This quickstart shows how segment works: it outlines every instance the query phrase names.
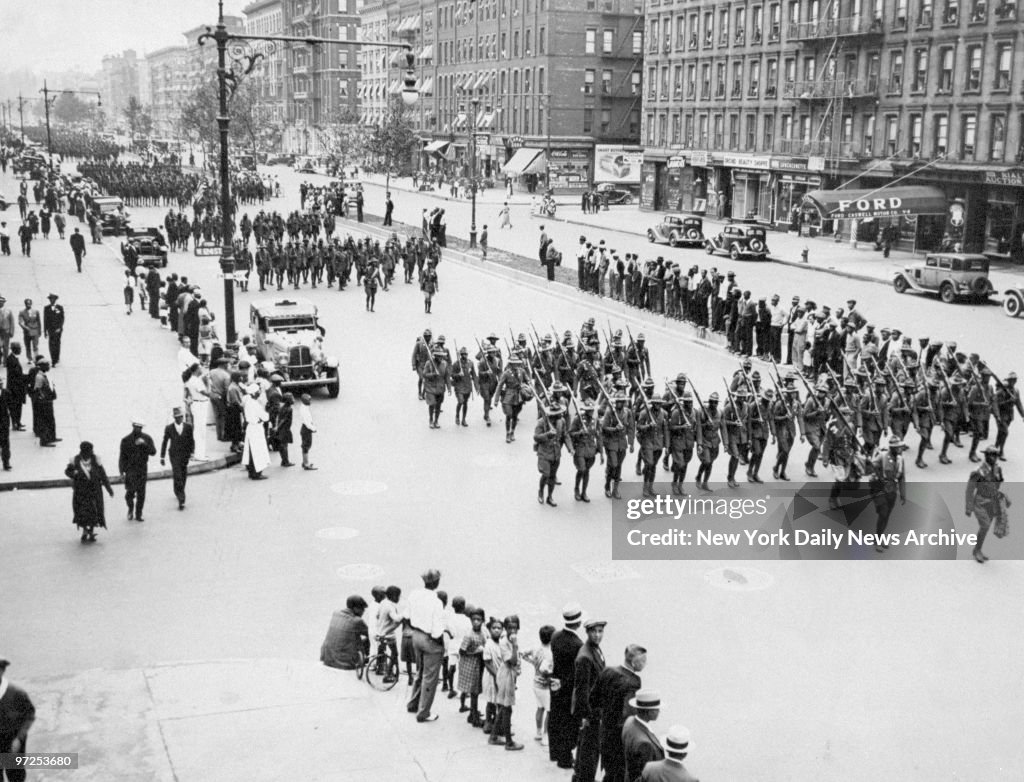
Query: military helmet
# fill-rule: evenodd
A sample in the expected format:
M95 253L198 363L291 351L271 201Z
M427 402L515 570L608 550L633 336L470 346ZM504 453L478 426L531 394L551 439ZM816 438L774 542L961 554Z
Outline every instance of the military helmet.
M649 377L643 381L643 387L653 388L655 385L653 378Z
M680 372L677 376L676 378L676 382L679 383L684 383L687 381L687 377L685 373Z
M708 398L709 403L714 402L718 402L719 400L719 396L717 392L713 392Z

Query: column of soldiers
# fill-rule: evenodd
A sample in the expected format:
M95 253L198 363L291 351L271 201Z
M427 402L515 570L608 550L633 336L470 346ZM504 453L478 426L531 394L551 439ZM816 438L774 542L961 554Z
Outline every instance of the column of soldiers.
M490 427L492 407L500 403L505 420L506 442L513 443L523 406L535 398L538 412L534 435L540 478L537 501L551 505L563 448L572 456L575 469L574 499L587 503L590 471L598 457L604 464L606 497L617 498L627 453L637 453L636 474L643 478L643 496L653 496L658 463L672 476L672 493L682 495L689 465L697 456L696 487L706 491L719 454L727 459L726 483L736 489L739 466L744 466L747 482L762 483L761 469L770 445L772 478L788 482L789 455L797 439L809 447L804 469L807 476L817 478L816 465L828 466L834 478L833 507L843 486L870 474L875 456L903 448L912 427L918 436L916 466L925 469L924 452L940 447L940 462L950 463L949 446L963 446L961 436L970 436L969 461L980 462L979 444L990 436L990 422L995 419L994 459L1000 460L1014 413L1024 414L1014 372L1001 379L975 354L963 355L952 346L915 348L909 337L886 341L881 351L868 330L867 349L846 352L839 372L828 363L815 379L795 371L782 371L772 358L763 377L747 357L723 387L704 398L682 372L658 395L644 336L609 329L600 335L593 317L576 332L539 334L535 329L504 339L504 355L496 333L478 342L474 363L463 346L455 366L441 336L436 341L428 330L416 343L411 361L429 408L429 425L438 429L443 396L455 390L458 400L455 420L464 427L471 394L481 397L485 424ZM937 429L943 439L931 442Z

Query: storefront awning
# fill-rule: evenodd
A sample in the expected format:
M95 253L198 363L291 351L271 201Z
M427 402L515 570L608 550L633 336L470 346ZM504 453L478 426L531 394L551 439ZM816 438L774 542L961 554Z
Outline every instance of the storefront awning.
M937 188L926 186L908 186L904 187L888 187L872 190L816 190L804 195L803 203L818 210L823 219L867 219L904 216L944 214L947 210L948 202L943 192Z
M394 80L391 85L389 89L389 94L396 95L402 92L402 83L398 80Z
M434 80L434 76L428 76L420 89L420 95L428 96L432 94Z
M512 158L503 165L503 173L517 176L530 173L538 173L544 170L547 162L543 150L523 147L516 151Z
M477 128L483 130L489 130L493 128L495 117L495 112L483 112L477 122Z
M433 44L429 44L423 48L418 57L419 61L428 61L432 60L433 54Z
M456 117L452 127L453 127L453 130L459 130L463 129L465 125L467 120L467 116L465 112L460 112Z
M425 146L423 151L427 153L443 155L447 149L451 142L447 140L435 140Z

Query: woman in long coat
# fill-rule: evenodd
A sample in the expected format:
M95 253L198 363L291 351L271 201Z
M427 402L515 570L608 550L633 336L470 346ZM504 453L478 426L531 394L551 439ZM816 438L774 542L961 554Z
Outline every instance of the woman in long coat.
M68 465L64 474L72 480L73 494L72 498L73 516L73 523L82 530L81 542L91 542L96 540L94 527L106 527L104 509L103 488L113 497L114 493L104 468L99 459L94 453L92 444L86 441L81 443L79 452Z

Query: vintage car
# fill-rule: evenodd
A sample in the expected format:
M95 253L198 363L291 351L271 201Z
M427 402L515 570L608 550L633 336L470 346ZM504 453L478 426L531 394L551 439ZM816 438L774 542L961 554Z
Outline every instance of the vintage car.
M290 154L284 154L280 155L276 155L269 157L266 161L266 165L270 166L275 165L281 165L290 166L295 163L295 156Z
M1009 288L1005 293L1003 303L1003 308L1006 315L1012 318L1020 317L1024 312L1024 287Z
M166 241L160 228L156 227L133 228L128 226L127 233L127 241L121 243L121 253L127 267L128 263L128 245L134 246L137 254L137 264L149 268L154 267L163 268L167 266L168 252Z
M47 167L46 158L41 154L30 151L25 151L14 158L12 162L12 170L14 174L24 173L29 174L32 179L40 178L41 174Z
M706 241L702 230L703 225L701 217L685 217L674 215L666 215L661 223L648 229L647 234L649 241L653 243L665 243L673 247L686 246L703 246Z
M328 356L323 352L322 341L325 331L318 323L317 308L310 301L302 299L258 300L250 305L250 325L258 359L273 364L273 370L284 377L283 388L290 389L324 388L332 399L340 393L339 363L337 358Z
M599 196L609 205L628 205L633 203L635 197L633 192L627 188L618 186L612 183L602 183L597 186L596 190Z
M706 241L705 248L708 255L712 255L716 253L726 253L734 260L747 257L763 260L767 258L769 252L766 240L766 232L764 228L741 223L725 225L721 232Z
M984 302L995 292L989 278L989 261L986 256L979 254L947 253L927 254L924 262L905 267L894 274L893 285L897 293L904 293L910 290L927 293L937 293L943 302L952 303L964 297Z
M123 201L120 197L112 196L99 196L92 198L90 207L92 212L99 219L102 235L119 235L123 233L127 234L130 226L130 214L125 210Z

